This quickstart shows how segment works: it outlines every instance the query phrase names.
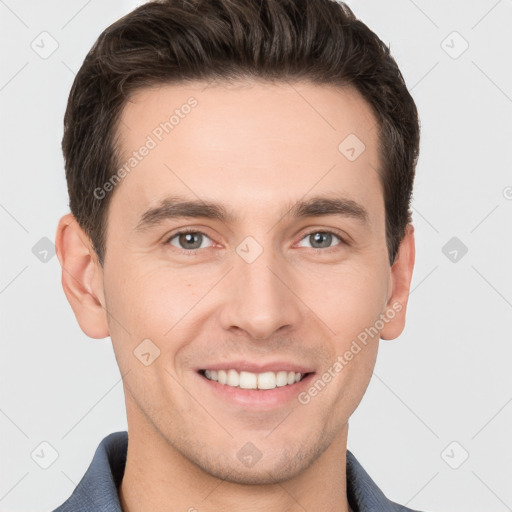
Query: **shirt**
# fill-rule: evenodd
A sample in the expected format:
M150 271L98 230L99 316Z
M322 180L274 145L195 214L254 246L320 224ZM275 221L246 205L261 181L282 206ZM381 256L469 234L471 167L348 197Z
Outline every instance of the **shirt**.
M128 431L122 431L109 434L103 439L97 448L92 461L89 467L70 497L53 512L123 512L121 506L117 489L121 483L124 473L126 461L128 442ZM347 497L353 512L418 512L388 500L351 452L347 448L346 457Z

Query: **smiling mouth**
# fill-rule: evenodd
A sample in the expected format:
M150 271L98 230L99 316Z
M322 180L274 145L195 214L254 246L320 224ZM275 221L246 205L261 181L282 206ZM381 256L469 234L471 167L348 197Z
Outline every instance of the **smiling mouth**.
M244 389L270 390L279 387L284 387L293 385L299 382L311 373L299 373L291 371L280 371L276 372L270 371L259 373L244 371L239 372L233 369L225 370L212 370L204 369L197 372L208 380L214 381L226 386Z

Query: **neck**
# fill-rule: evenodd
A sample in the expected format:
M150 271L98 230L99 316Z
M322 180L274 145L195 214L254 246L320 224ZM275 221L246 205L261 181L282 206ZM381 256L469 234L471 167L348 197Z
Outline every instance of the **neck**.
M316 510L335 510L341 512L350 512L346 488L346 447L348 424L341 430L328 447L308 468L294 478L265 485L245 485L220 479L205 472L195 464L187 459L164 439L153 427L146 423L143 428L129 429L129 439L126 466L122 482L118 489L123 512L168 512L172 511L207 512L222 510L243 510L249 512L270 512Z

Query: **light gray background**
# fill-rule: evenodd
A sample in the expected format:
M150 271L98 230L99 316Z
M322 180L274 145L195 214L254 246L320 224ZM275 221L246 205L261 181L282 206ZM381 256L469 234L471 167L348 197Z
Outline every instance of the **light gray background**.
M366 395L350 421L348 447L390 499L422 511L512 511L512 381L511 363L512 263L512 140L511 1L352 0L347 3L390 46L418 106L422 124L422 139L413 206L417 254L406 328L399 340L381 342L376 369ZM1 173L0 219L2 234L0 287L2 340L0 417L1 453L0 511L50 511L68 497L85 472L100 441L111 432L127 429L123 390L110 339L91 340L81 332L60 285L60 264L51 252L44 257L44 236L53 241L59 217L69 211L61 148L63 113L72 81L91 45L105 27L143 2L123 0L24 1L0 0L0 31ZM456 262L452 247L442 248L454 236L469 249L464 256L458 247ZM52 462L46 441L59 453L57 459L45 470L39 464ZM39 55L52 49L52 37L59 47L45 59Z

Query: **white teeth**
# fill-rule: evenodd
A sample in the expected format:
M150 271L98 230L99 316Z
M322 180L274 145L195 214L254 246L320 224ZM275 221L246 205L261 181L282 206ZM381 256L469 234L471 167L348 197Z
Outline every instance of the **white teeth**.
M256 374L249 372L244 371L240 372L240 379L239 384L241 388L246 389L257 389L257 374Z
M258 388L261 389L272 389L276 387L276 376L275 372L263 372L265 373L260 373L258 376Z
M279 388L288 384L288 379L287 381L288 373L285 371L278 371L276 375L276 384Z
M226 384L230 386L235 387L239 386L240 382L240 378L239 374L235 370L231 369L227 371L227 380Z
M282 371L276 372L269 371L257 374L252 372L242 371L239 373L233 369L226 370L204 370L204 376L210 380L219 382L221 384L233 387L239 387L243 389L259 389L266 390L293 384L300 381L304 375L300 373Z

